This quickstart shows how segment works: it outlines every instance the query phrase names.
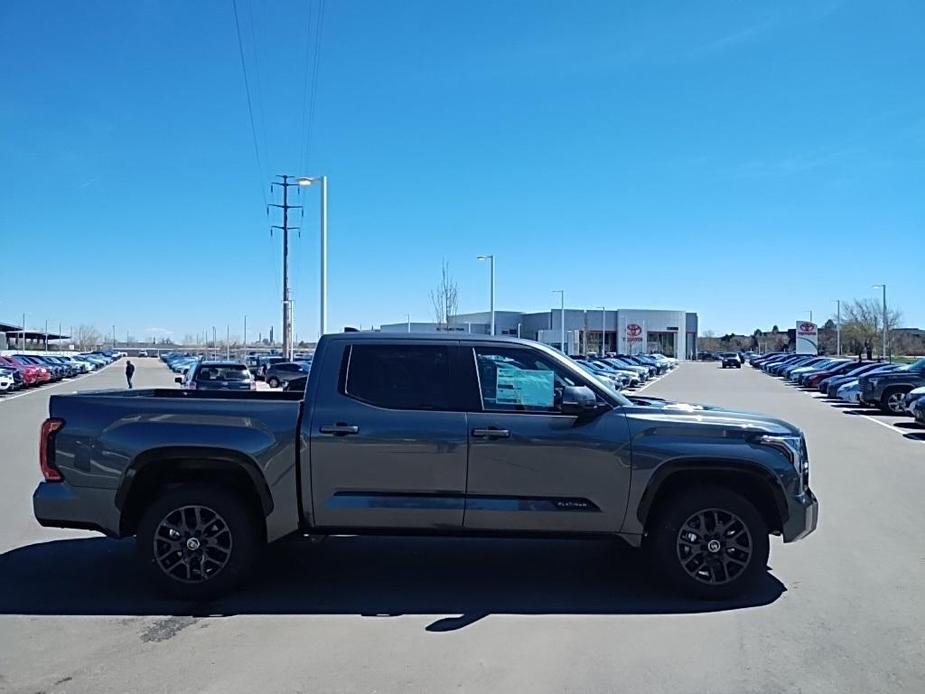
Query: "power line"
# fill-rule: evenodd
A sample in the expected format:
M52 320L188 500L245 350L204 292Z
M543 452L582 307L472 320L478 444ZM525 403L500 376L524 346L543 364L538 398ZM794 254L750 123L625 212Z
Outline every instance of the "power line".
M265 178L263 174L263 168L259 148L251 95L246 66L237 5L237 0L232 0L233 10L241 65L246 95L253 143L258 172L261 193L264 203L265 209L267 206L267 199L264 187Z
M262 138L263 153L270 159L270 151L267 142L267 132L266 119L263 106L261 79L261 73L259 57L259 45L256 34L256 25L254 17L253 8L254 0L249 0L248 4L248 8L250 23L250 32L253 49L254 67L254 79L256 88L255 93L258 110L258 120L261 122L259 127Z
M325 7L325 0L319 0L318 12L315 27L314 50L308 113L308 122L306 130L305 147L303 151L303 170L308 170L308 161L311 148L314 125L314 118L317 99L318 76L321 54L321 40L323 28Z
M313 19L313 4L312 0L306 0L307 13L305 49L303 62L304 64L303 85L300 126L300 145L298 151L301 160L296 163L300 171L303 166L305 149L306 149L306 127L309 84L312 42L311 38Z

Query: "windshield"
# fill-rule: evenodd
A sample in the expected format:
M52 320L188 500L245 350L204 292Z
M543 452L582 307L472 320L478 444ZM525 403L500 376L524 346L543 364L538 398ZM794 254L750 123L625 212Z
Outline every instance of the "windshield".
M240 365L204 365L200 367L195 380L200 381L248 381L253 378L245 365Z

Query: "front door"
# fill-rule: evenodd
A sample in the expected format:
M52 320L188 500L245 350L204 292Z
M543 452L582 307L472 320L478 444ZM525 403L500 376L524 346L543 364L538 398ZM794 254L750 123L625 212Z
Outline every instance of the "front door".
M462 525L467 461L467 416L464 406L455 406L450 361L452 348L446 345L364 340L328 353L320 369L322 383L310 413L310 460L314 523L319 526L394 529L460 529Z
M469 468L464 526L468 529L564 532L616 532L621 528L628 498L631 469L629 431L624 414L616 408L594 417L577 417L560 413L563 386L587 384L581 375L539 351L524 347L478 346L470 349L476 365L482 410L469 413Z

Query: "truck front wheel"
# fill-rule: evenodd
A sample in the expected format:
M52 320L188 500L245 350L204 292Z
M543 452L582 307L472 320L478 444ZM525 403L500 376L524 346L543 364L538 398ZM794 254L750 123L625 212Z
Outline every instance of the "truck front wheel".
M646 547L658 576L686 594L703 599L724 599L738 595L749 589L766 571L769 552L768 526L753 503L732 490L717 486L704 486L687 490L666 500L658 509L646 536Z
M255 566L263 543L256 515L238 495L225 488L203 484L190 484L169 489L154 501L144 514L139 524L136 540L138 552L151 577L161 588L178 597L197 600L210 599L230 590L248 578Z

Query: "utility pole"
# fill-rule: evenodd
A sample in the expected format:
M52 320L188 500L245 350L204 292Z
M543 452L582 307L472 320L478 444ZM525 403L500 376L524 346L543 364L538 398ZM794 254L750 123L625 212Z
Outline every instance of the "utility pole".
M887 319L887 295L886 297L887 287L885 283L881 285L874 285L874 288L882 288L882 344L881 359L886 358L887 348L887 336L888 332Z
M561 350L564 354L568 355L566 343L565 313L564 290L553 290L553 293L559 293L561 301L561 316L560 321L561 335L560 342Z
M840 300L836 300L837 306L837 350L837 356L841 356L841 333Z
M226 359L230 359L230 325L226 324Z
M272 228L281 229L283 236L283 294L282 299L283 309L282 338L283 356L290 361L292 357L292 317L288 272L289 231L300 228L288 225L288 210L293 209L301 209L302 205L288 205L288 188L301 185L294 180L290 181L293 177L286 175L278 175L282 182L272 182L270 186L276 186L282 189L282 204L271 203L270 205L281 209L283 214L283 225L273 225Z

